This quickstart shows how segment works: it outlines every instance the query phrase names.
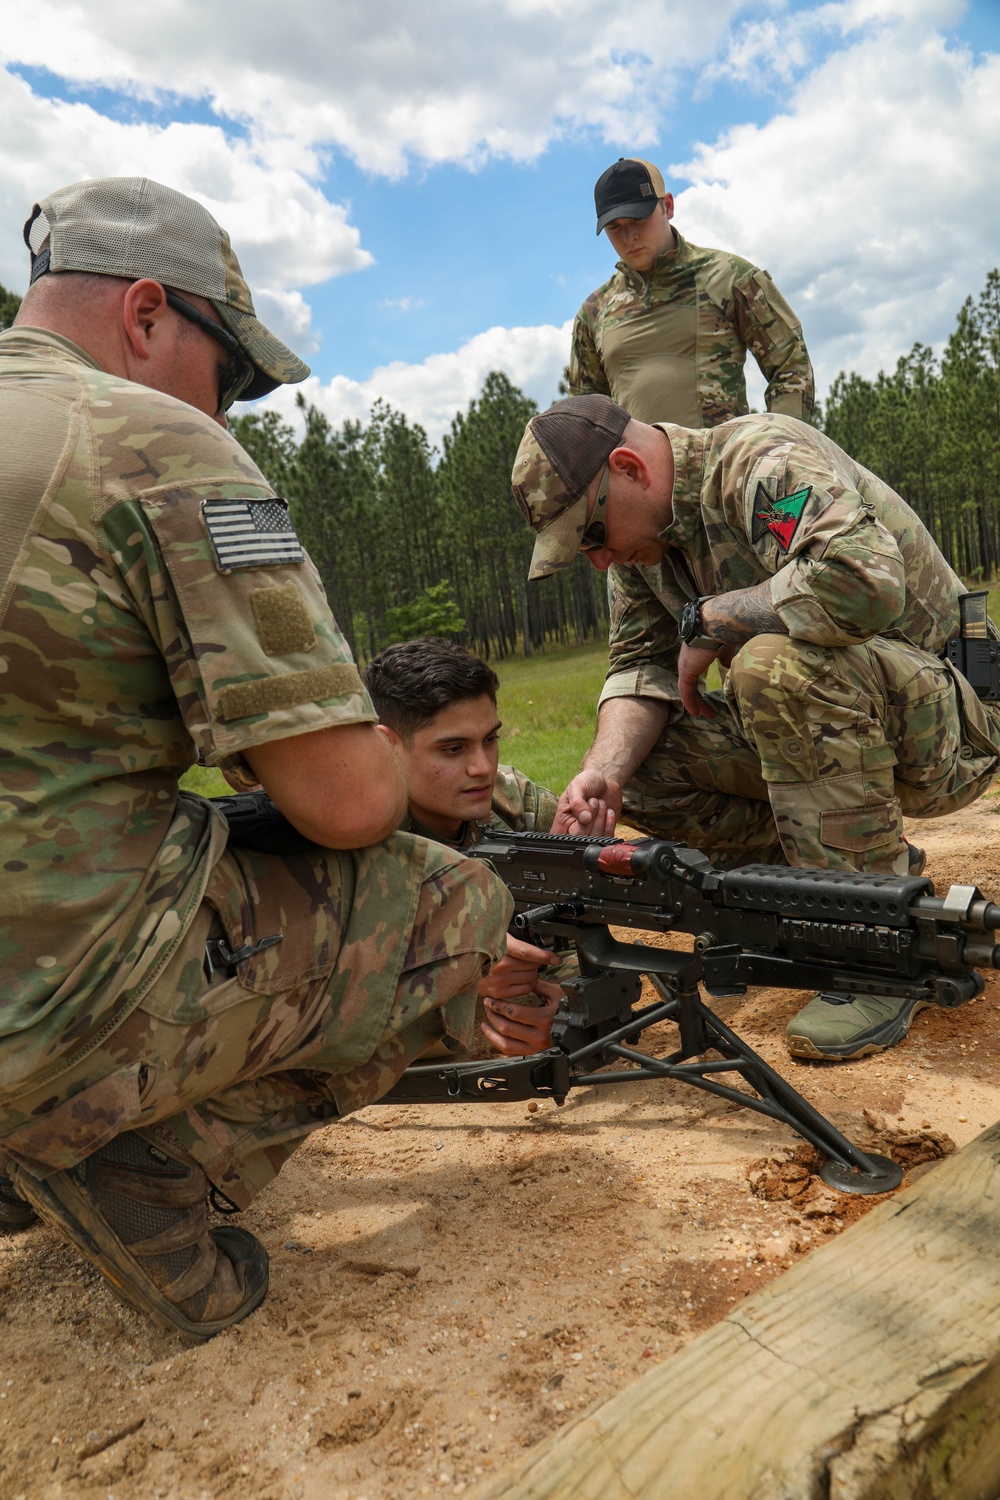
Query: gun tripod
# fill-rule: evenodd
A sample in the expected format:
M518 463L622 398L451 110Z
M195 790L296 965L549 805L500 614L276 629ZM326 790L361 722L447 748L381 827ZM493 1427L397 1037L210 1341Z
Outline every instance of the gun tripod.
M550 1097L561 1104L571 1089L662 1079L676 1080L783 1122L827 1157L819 1176L830 1186L847 1194L887 1193L902 1181L902 1168L886 1157L862 1152L708 1008L698 993L698 956L616 942L604 928L594 928L580 944L583 976L564 985L566 999L552 1028L556 1047L532 1056L499 1060L410 1066L379 1104L505 1101ZM657 1058L634 1046L643 1031L666 1020L677 1024L680 1047L666 1057ZM661 998L659 1002L634 1010L644 972ZM624 1071L593 1071L617 1060L633 1065ZM753 1093L720 1080L727 1074L736 1074Z

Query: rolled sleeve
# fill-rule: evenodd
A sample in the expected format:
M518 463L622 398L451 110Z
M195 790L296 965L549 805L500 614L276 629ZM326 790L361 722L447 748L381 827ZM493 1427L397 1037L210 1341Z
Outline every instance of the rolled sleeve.
M608 574L610 614L609 671L599 702L615 697L650 697L673 702L679 701L676 672L679 645L676 618L649 585L639 568L613 565Z
M880 522L866 514L850 530L834 536L824 545L815 544L780 569L771 581L771 597L774 608L793 637L824 645L847 645L866 641L890 629L903 611L905 600L905 571L903 558L893 537Z
M378 721L346 642L330 612L318 574L304 551L300 561L219 568L202 513L205 502L234 498L228 486L208 485L167 491L118 507L105 523L125 566L123 570L169 673L177 705L200 760L207 765L230 763L246 749L322 728ZM238 498L256 502L273 498L243 483Z

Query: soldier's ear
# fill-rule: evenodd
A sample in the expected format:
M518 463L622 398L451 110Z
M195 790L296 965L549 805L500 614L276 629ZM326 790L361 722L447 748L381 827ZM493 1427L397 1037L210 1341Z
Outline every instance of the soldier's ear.
M664 215L669 219L673 218L675 209L674 200L672 193L667 193L662 200Z
M399 736L388 726L381 723L375 725L376 731L383 736L394 750L401 750L403 747L403 743Z
M158 328L169 312L164 289L159 283L149 278L143 278L132 283L126 290L122 304L122 317L125 336L131 350L138 359L149 359L153 351L152 347Z
M623 445L613 451L608 461L612 473L625 478L643 488L648 488L650 481L650 471L645 461L639 452Z

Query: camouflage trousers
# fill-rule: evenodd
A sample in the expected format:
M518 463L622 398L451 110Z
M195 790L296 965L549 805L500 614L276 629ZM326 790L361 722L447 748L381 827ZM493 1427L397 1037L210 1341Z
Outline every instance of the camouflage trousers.
M949 663L904 643L879 637L864 645L832 649L777 635L761 635L739 650L728 672L723 691L706 694L717 713L713 720L691 718L680 708L624 793L624 817L645 831L701 848L725 867L759 861L803 867L848 868L881 873L905 873L908 864L902 817L938 817L970 803L988 787L1000 765L1000 708L982 702Z
M58 1077L0 1099L0 1149L40 1177L76 1163L124 1130L156 1124L167 1129L236 1205L243 1209L278 1171L307 1133L385 1094L408 1065L444 1036L456 1050L471 1045L477 985L485 966L503 953L512 904L506 889L486 866L422 839L400 833L371 849L346 854L318 848L286 858L229 847L216 867L199 913L157 981L109 1037ZM231 949L281 930L282 942L239 964L236 974L205 977L206 942L224 936Z

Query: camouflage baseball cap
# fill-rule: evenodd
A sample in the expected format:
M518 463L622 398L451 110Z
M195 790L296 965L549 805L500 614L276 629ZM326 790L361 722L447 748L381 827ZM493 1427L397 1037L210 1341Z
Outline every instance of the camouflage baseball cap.
M597 220L596 232L598 236L609 222L617 218L646 219L652 214L658 201L667 195L662 175L655 165L642 159L632 158L619 158L597 181L594 191Z
M619 443L631 416L607 396L594 394L568 398L558 402L528 422L512 470L512 493L527 521L537 533L528 579L540 579L573 562L587 526L588 488Z
M227 234L203 206L180 192L142 177L113 177L83 181L61 188L36 204L23 230L32 258L31 282L48 272L80 271L136 280L147 276L170 288L208 298L253 365L257 374L240 399L257 399L284 383L301 382L310 372L307 366L257 319L251 294Z

